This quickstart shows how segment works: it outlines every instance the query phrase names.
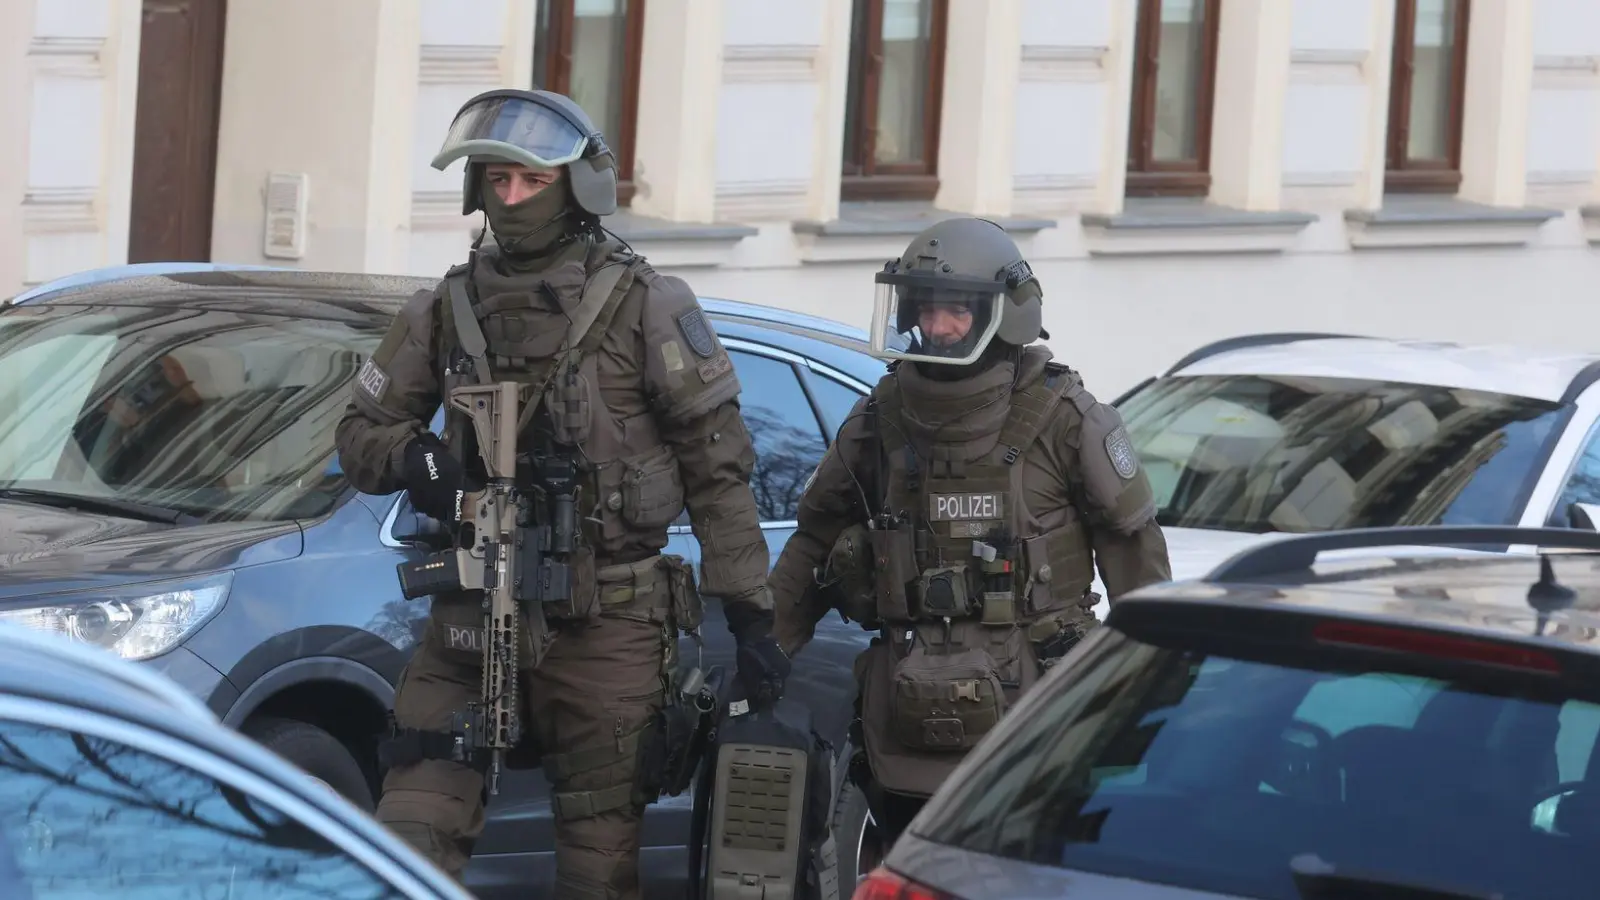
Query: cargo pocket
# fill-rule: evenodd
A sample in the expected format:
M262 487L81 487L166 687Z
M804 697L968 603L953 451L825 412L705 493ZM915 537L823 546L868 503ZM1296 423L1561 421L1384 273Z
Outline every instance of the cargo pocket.
M704 607L692 565L686 562L680 555L662 554L662 564L667 571L670 599L670 613L677 628L684 631L693 631L699 628L703 621Z
M666 445L660 445L654 451L624 461L621 490L623 519L637 528L653 528L669 526L684 509L684 489L677 459Z
M956 647L930 646L919 638L906 656L894 664L889 700L891 726L896 740L906 747L927 751L958 752L968 750L998 723L1008 704L996 662L986 647Z

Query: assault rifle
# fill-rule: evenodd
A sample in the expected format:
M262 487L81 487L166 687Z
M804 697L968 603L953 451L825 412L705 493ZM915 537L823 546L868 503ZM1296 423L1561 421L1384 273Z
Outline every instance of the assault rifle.
M521 740L519 668L537 668L546 649L548 629L542 601L570 598L570 572L565 563L546 559L549 549L571 551L571 534L554 538L550 526L534 527L530 500L519 491L517 441L521 387L515 382L509 381L453 388L447 402L471 420L488 479L484 490L465 495L452 548L397 567L403 595L408 599L455 591L482 591L484 613L482 687L480 700L455 716L452 729L458 761L467 762L477 750L490 752L489 793L497 794L503 756ZM526 630L533 657L519 665L519 626ZM568 491L565 518L572 524L571 495Z

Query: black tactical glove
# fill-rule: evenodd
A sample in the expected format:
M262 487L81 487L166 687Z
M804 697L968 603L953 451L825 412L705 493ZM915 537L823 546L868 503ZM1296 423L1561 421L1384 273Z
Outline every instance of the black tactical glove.
M469 492L481 491L484 487L472 480L435 434L427 432L412 439L404 449L404 475L412 504L419 512L451 525L459 523L463 514L464 495Z
M791 671L791 660L771 634L773 615L770 611L756 609L753 604L734 601L725 606L729 629L735 638L737 675L746 697L754 707L770 707L782 697L786 680Z

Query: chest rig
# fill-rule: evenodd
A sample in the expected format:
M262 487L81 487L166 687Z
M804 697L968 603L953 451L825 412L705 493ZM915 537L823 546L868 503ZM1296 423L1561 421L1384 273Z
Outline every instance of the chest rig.
M449 313L441 316L442 358L446 361L440 382L446 397L452 388L465 383L490 384L504 379L522 384L522 413L516 427L520 442L555 444L544 448L539 464L519 453L518 483L554 478L578 481L586 495L593 497L592 472L585 471L574 448L588 432L596 404L592 396L595 379L590 375L580 387L580 378L600 346L617 311L631 287L639 258L622 251L611 255L588 278L558 346L551 353L552 334L508 336L503 329L492 329L494 341L486 334L485 319L502 310L475 302L468 291L473 262L451 267L444 280ZM453 455L470 467L475 463L470 448L477 443L467 416L446 406L443 439Z
M902 420L904 400L894 378L883 382L873 402L872 422L882 448L877 482L885 498L869 532L875 565L875 608L863 624L876 625L907 622L977 620L988 626L1026 622L1082 601L1092 581L1092 557L1085 530L1075 512L1065 523L1044 531L1036 527L1025 502L1023 457L1051 422L1063 400L1073 402L1086 392L1068 367L1047 362L1043 375L1011 395L1009 411L991 448L939 443L920 448L904 437L910 432Z

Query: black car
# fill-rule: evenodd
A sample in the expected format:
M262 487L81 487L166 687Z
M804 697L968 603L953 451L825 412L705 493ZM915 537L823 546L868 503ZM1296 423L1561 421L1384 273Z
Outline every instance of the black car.
M355 806L283 759L218 724L215 714L190 693L146 667L8 623L0 626L0 896L8 900L63 900L67 898L264 897L293 900L334 897L368 900L469 900L469 896L446 875Z
M65 634L155 667L200 697L223 719L370 810L382 782L375 751L398 677L426 623L427 603L402 599L394 566L427 553L420 539L434 524L412 511L403 494L370 497L352 489L339 469L333 431L350 395L351 380L403 301L436 279L216 268L106 279L38 294L0 310L0 619ZM799 493L848 411L885 370L866 350L866 334L835 323L751 305L703 300L743 383L742 407L759 454L753 485L774 560L791 531ZM522 895L528 886L553 883L553 827L545 777L538 770L512 772L504 779L468 874L468 884L482 897ZM796 664L789 692L810 704L825 738L842 748L854 689L850 663L869 636L831 617ZM653 893L682 877L688 796L661 800L647 813L642 864ZM707 610L703 664L732 666L732 643L716 603ZM698 561L699 548L684 520L672 533L667 551ZM864 811L856 804L848 828L863 829ZM694 660L697 648L685 638L682 656Z
M1187 900L1206 898L1490 898L1551 900L1594 897L1594 851L1600 832L1600 536L1592 531L1492 526L1425 526L1323 532L1273 540L1241 552L1201 579L1148 586L1122 596L1105 620L1031 690L949 778L857 896L930 900L986 897Z

